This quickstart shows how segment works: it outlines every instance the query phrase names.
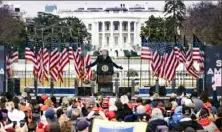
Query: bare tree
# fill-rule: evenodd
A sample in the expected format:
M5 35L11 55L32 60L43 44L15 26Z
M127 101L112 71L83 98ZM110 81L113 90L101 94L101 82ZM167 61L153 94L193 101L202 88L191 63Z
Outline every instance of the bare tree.
M213 45L221 44L222 38L222 24L221 26L222 21L222 17L221 6L219 2L217 5L215 5L210 2L202 2L200 3L195 5L194 7L190 7L188 10L188 16L184 23L185 27L186 27L185 32L185 34L187 34L191 35L193 31L194 32L203 40L209 44L215 44Z

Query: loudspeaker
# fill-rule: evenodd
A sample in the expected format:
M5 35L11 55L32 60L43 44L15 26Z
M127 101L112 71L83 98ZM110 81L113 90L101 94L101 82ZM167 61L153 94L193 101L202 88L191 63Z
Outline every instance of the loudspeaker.
M128 93L131 93L131 87L127 88L129 87L119 87L119 93L120 95L124 95Z
M21 95L20 88L20 79L17 79L17 77L14 81L15 85L14 83L14 93L17 95Z
M78 91L77 96L91 96L91 87L78 87Z
M159 86L159 93L157 93L161 96L166 96L167 90L166 92L166 87L164 86ZM153 95L156 91L156 86L151 86L149 91L149 95L152 96L153 96Z
M204 92L203 85L203 80L204 79L201 78L197 79L196 84L198 94L199 96L201 92L202 93L203 90Z

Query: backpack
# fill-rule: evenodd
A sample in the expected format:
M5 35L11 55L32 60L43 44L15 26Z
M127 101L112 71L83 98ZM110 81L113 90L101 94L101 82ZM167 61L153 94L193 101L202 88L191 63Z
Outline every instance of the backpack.
M158 127L157 125L155 132L169 132L169 128L165 125L159 125Z

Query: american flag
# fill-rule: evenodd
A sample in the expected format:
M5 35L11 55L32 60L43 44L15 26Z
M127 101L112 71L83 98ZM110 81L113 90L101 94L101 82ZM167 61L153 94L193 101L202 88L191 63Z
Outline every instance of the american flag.
M205 60L204 59L205 54L204 51L204 46L202 42L200 41L198 37L197 36L198 45L199 43L200 53L200 61L199 62L200 74L203 74L205 70L204 63Z
M84 72L84 57L82 55L82 49L80 48L79 47L75 53L74 51L74 57L75 69L79 79L83 79L85 73Z
M60 54L56 43L54 39L53 38L51 46L51 50L49 62L50 62L49 65L49 69L51 78L55 81L57 81L58 77L57 79L58 73L58 68L56 67L59 67L60 58Z
M174 49L170 44L167 44L166 47L165 57L164 70L166 80L171 81L175 78L177 66L179 65L179 61L177 59L175 54Z
M72 39L70 37L70 42L69 49L68 54L69 52L69 61L74 61L74 55L73 46L72 48L73 44Z
M31 48L31 43L26 35L26 42L25 55L25 59L28 61L30 61L34 63L35 59L34 61L34 53L35 52L31 51L30 46Z
M18 51L19 50L15 49L15 52L11 46L9 49L8 47L8 54L6 56L6 66L7 78L10 78L12 75L11 67L14 62L18 61L19 55Z
M191 48L189 48L188 40L187 42L185 35L184 37L184 49L186 61L184 62L186 69L189 74L195 78L198 78L199 76L198 72L193 65L192 51Z
M85 80L90 80L94 77L93 76L91 68L86 69L85 67ZM83 67L90 65L91 63L90 55L87 51L87 54L84 60L85 64L84 63L85 66Z
M201 58L200 53L200 49L198 43L197 37L194 33L193 35L193 52L192 53L193 61L195 61L199 62Z
M186 62L185 52L183 47L179 42L176 36L175 37L175 47L174 48L176 57L179 62L182 63Z
M151 67L153 72L155 76L159 76L158 73L159 75L159 71L161 67L162 63L162 59L163 59L161 55L160 56L160 51L158 51L162 48L159 40L158 42L157 40L156 44L153 44L152 49L152 58Z
M63 71L65 67L69 62L69 55L67 51L67 48L65 47L63 47L63 49L61 53L60 54L60 66L59 73L59 77L61 81L62 83L63 81Z
M142 43L141 54L141 59L146 60L152 60L152 51L150 47L149 48L149 44L151 44L151 38L150 40L149 36L147 40L143 35L141 38Z

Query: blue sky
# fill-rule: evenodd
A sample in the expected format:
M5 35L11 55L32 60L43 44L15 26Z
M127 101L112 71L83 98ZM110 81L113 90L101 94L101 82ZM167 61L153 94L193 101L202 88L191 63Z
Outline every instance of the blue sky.
M131 7L137 4L142 5L146 7L153 7L159 10L163 10L164 5L164 1L5 1L5 3L10 3L17 6L21 7L21 10L27 12L26 15L29 16L36 16L38 11L44 11L44 8L46 4L50 5L54 4L58 6L56 7L59 9L71 9L73 10L77 8L86 6L89 7L113 7L118 6L122 3L123 3L127 6L126 7L130 6ZM201 1L185 1L185 5L187 6L191 6L191 5L199 2Z

